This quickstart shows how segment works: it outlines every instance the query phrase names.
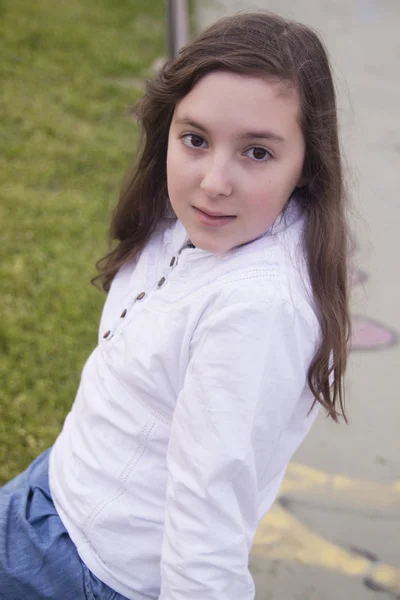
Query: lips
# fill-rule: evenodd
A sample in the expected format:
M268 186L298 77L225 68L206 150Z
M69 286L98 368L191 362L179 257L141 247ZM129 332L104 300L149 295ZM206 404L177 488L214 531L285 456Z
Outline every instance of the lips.
M220 216L211 215L204 211L193 206L195 213L196 218L203 226L210 227L223 227L236 219L236 215L218 215Z
M217 212L206 211L206 210L195 207L193 207L205 214L211 217L221 218L222 217L232 217L236 215L229 215Z

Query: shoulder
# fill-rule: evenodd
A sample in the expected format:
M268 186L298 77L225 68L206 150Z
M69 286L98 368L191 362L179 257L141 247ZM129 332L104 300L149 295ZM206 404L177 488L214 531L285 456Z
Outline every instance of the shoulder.
M303 322L304 328L310 331L313 335L318 336L320 327L318 318L312 302L299 291L291 289L283 275L274 280L261 276L247 279L244 272L244 277L239 279L233 279L213 289L212 293L208 295L208 300L202 317L208 317L212 321L224 320L232 326L240 322L248 325L252 322L254 327L266 325L271 326L274 319L274 327L279 320L287 324L296 321Z
M234 304L258 307L267 306L280 307L282 313L292 310L310 322L315 327L318 323L317 313L314 303L303 240L305 216L299 207L294 206L288 215L281 219L278 225L261 238L234 251L225 261L226 271L215 280L213 294L220 308Z
M293 293L280 277L275 281L261 275L258 279L247 278L243 272L244 277L232 279L217 287L209 295L198 319L193 340L200 339L205 334L210 340L213 335L222 335L228 345L239 343L243 348L257 340L261 348L265 344L278 346L283 343L310 348L306 355L314 353L320 338L320 324L312 305L299 293Z
M238 363L247 365L248 373L253 373L268 366L268 372L287 379L290 374L305 374L318 346L320 338L320 327L317 317L308 304L301 299L290 297L281 291L279 284L261 279L256 287L251 282L240 286L238 281L232 281L212 294L205 308L201 313L191 336L192 358L199 356L199 352L206 361L217 352L218 364L224 363L234 378Z

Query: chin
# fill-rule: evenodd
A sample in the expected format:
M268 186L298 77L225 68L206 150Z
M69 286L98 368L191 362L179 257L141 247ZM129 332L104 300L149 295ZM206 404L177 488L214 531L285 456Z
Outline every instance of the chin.
M221 254L227 252L232 249L233 245L226 245L215 243L216 244L204 242L202 243L200 239L197 243L195 239L191 239L192 243L201 250L211 253L217 254Z

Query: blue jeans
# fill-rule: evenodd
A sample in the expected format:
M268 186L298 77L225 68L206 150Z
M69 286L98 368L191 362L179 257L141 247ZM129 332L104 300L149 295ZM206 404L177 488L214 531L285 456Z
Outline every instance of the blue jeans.
M100 581L85 565L80 559L75 547L60 519L51 498L48 479L48 465L49 449L42 454L23 472L0 489L0 600L127 600Z

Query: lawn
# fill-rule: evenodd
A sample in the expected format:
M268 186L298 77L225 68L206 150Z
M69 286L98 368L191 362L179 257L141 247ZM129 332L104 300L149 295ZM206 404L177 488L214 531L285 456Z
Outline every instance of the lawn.
M128 109L139 98L141 81L149 75L153 61L165 53L165 2L161 0L56 0L0 0L1 93L0 100L0 189L1 255L0 266L1 290L0 353L0 484L13 476L53 442L74 399L82 366L95 344L100 313L105 296L89 283L95 272L94 263L106 250L110 210L116 200L122 176L131 162L137 138L137 129Z

